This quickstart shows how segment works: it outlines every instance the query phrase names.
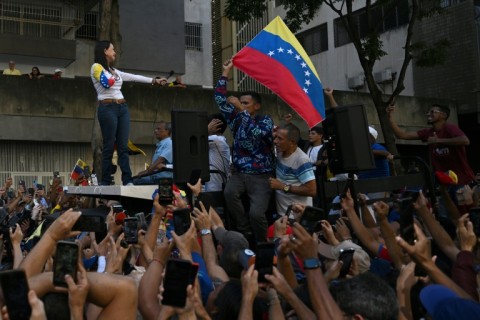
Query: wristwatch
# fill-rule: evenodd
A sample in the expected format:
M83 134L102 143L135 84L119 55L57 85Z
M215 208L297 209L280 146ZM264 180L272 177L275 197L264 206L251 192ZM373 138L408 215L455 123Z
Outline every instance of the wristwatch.
M211 230L209 229L202 229L201 232L201 236L203 236L211 234Z
M320 261L316 258L308 258L303 261L304 265L304 269L308 270L311 269L316 269L320 267L321 265Z
M290 191L291 187L291 186L290 184L286 184L283 188L283 190L286 194L287 193Z

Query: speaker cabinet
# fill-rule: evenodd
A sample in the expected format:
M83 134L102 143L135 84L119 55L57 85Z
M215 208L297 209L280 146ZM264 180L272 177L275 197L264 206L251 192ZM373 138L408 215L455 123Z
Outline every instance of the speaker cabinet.
M200 170L202 182L210 181L208 145L208 125L206 112L200 112L181 110L174 110L171 115L172 123L173 159L173 167L174 181L177 183L184 183L189 182L192 172Z
M374 159L369 138L368 124L365 110L363 105L352 105L350 106L340 106L327 110L326 118L322 123L324 130L324 136L327 141L327 150L330 169L334 174L343 173L354 173L363 170L375 169L375 164Z

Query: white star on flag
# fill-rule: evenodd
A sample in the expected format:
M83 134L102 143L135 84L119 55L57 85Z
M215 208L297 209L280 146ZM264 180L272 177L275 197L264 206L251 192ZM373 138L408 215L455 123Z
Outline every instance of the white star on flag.
M307 64L304 62L301 63L302 68L306 68Z
M303 88L304 92L307 93L308 93L308 89L307 88Z
M305 83L307 86L310 86L311 84L310 80L306 80Z
M268 55L271 56L273 56L275 54L274 51L269 51Z
M284 52L284 49L281 47L276 50L280 53Z
M305 76L309 77L311 73L307 70L306 72L305 70Z
M298 55L295 55L295 58L298 62L298 60L302 60L301 59L300 55L296 54Z
M291 55L292 53L293 55L293 52L290 48L289 50L288 48L287 53Z

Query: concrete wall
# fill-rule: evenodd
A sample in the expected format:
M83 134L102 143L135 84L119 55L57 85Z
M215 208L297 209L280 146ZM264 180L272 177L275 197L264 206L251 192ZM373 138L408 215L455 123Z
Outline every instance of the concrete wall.
M438 97L456 100L459 110L465 109L464 112L477 112L479 86L480 82L478 45L476 25L474 19L474 8L472 0L468 0L459 4L446 9L444 13L435 17L426 20L418 24L415 33L416 40L423 40L430 44L445 38L450 42L450 46L447 50L446 64L428 68L414 67L415 89L415 94L419 96Z
M183 77L183 81L188 84L194 84L206 86L212 86L213 82L212 75L212 31L211 8L211 0L190 0L185 2L185 22L196 23L200 23L202 26L202 39L203 51L185 50L185 74Z
M120 32L122 36L122 58L119 67L130 71L139 72L145 71L161 73L167 73L173 69L178 74L182 74L185 72L184 37L184 1L158 0L145 0L141 1L141 6L137 1L119 0L120 16Z

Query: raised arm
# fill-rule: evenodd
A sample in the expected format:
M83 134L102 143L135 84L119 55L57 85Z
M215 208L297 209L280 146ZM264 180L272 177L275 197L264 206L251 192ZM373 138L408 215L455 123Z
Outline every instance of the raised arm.
M418 136L417 132L409 132L404 130L400 128L394 120L393 118L393 114L395 110L395 106L394 105L390 105L386 110L390 125L396 137L401 139L410 140L417 140L421 138Z
M414 224L415 231L417 238L417 240L413 246L409 244L401 238L397 236L397 242L412 258L417 263L421 265L427 272L431 279L436 283L446 286L458 294L461 298L472 299L466 292L436 266L432 258L430 251L430 240L425 235L421 229L417 224Z
M388 218L389 206L384 202L381 201L373 203L373 207L377 215L377 219L379 226L390 256L394 265L395 265L396 269L400 271L402 269L403 265L401 250L396 241L395 236L396 236L393 230L388 222Z
M414 207L418 214L421 216L422 220L432 235L433 239L439 247L452 262L455 261L457 256L460 251L455 245L453 241L446 231L434 217L434 216L430 211L427 206L427 201L422 192L420 190L419 196L414 203Z
M334 108L338 106L338 105L336 101L333 96L333 91L335 91L331 88L328 87L323 90L324 91L324 95L327 96L327 97L332 108Z
M61 240L78 235L80 231L71 232L71 229L80 216L82 212L70 209L55 220L40 239L40 240L20 264L19 268L24 269L27 277L41 273L45 264L52 253L58 241Z
M318 266L317 268L307 269L305 271L310 297L317 319L343 319L343 313L331 295L323 274L321 269ZM307 259L318 259L317 246L318 242L315 233L313 237L298 223L296 221L293 226L294 237L290 238L294 245L294 250L297 255L305 261Z
M377 255L380 244L371 234L367 228L363 224L360 220L356 212L354 207L354 203L349 191L348 191L345 198L341 199L341 205L343 209L346 213L348 218L349 218L350 224L354 232L357 237L361 242L366 249L372 254L376 256Z
M193 219L195 222L197 229L201 231L202 247L202 255L206 265L207 271L209 275L212 279L217 279L223 281L227 281L229 280L228 276L224 270L218 265L217 258L217 253L214 245L211 228L211 222L210 217L205 208L202 202L200 202L201 210L194 208L193 215Z

